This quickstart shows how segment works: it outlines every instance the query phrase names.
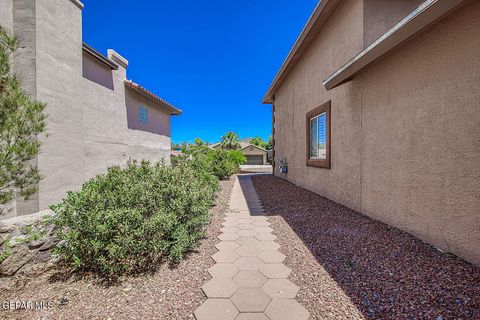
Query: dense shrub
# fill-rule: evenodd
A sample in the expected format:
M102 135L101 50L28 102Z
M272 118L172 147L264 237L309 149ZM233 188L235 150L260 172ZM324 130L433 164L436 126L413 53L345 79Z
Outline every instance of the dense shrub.
M62 241L55 251L76 270L91 271L107 276L145 271L153 267L162 259L178 260L204 236L205 227L209 219L208 210L214 202L214 195L218 188L218 179L203 167L207 164L199 159L183 160L170 167L161 164L139 163L133 162L125 168L111 167L106 174L97 176L84 184L79 192L70 192L62 203L51 207L56 214L53 219L58 235Z
M209 172L216 176L219 179L225 179L240 171L240 165L246 163L247 159L241 152L237 150L215 149L210 148L199 139L196 139L195 143L185 147L183 151L187 158L189 158L192 162L194 167L204 172ZM175 163L186 160L186 157L177 157L172 161Z

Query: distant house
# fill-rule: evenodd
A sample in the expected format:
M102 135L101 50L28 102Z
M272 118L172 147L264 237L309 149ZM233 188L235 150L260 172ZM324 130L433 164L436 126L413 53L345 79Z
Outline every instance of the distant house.
M246 165L267 165L267 150L255 145L251 144L247 140L243 140L239 142L240 146L239 150L244 154L247 159ZM210 145L211 148L216 149L220 149L220 142Z
M38 193L31 200L19 202L3 217L32 213L44 209L63 198L68 190L78 189L84 181L114 165L125 165L130 159L164 160L168 163L170 159L171 133L170 116L182 114L180 110L143 87L127 78L126 70L129 62L114 50L108 50L107 57L82 42L82 3L77 0L35 1L4 0L0 5L0 24L20 36L22 43L14 59L15 72L19 74L28 93L47 105L46 112L48 116L47 130L48 136L44 141L36 161L44 177L40 184Z
M445 250L480 265L480 5L480 1L390 0L320 0L265 95L263 103L272 104L273 114L274 174L365 214L406 231Z

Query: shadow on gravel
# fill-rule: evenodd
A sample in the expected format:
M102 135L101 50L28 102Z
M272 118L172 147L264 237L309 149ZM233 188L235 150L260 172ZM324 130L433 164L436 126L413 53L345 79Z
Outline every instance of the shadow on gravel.
M280 216L285 220L321 265L339 285L366 318L387 319L480 319L480 269L455 256L440 252L430 245L404 232L378 221L374 220L314 193L271 175L257 175L252 177L253 184L268 216ZM239 179L241 185L245 184L246 179Z

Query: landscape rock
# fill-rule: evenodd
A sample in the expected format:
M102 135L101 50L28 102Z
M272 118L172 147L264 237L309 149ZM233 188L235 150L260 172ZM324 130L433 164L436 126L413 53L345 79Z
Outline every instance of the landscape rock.
M50 251L39 251L35 256L34 261L32 262L37 263L45 263L49 261L52 258L51 253Z
M44 244L39 247L39 251L44 251L49 250L56 245L59 241L59 239L57 238L51 238L44 242Z
M15 226L10 224L4 224L0 223L0 233L7 233L11 231L15 228Z
M28 248L31 250L33 250L39 248L43 245L45 244L45 239L39 239L41 240L36 240L32 241L28 244Z
M21 268L33 258L33 254L26 248L21 247L20 249L14 250L10 256L3 261L0 265L0 276L12 276Z

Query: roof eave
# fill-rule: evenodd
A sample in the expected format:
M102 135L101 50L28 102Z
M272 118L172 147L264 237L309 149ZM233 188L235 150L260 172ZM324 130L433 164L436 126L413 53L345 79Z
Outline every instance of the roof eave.
M273 97L276 90L283 81L285 77L291 70L299 59L304 53L308 47L318 34L331 16L342 2L341 0L320 0L296 41L273 80L262 100L262 103L267 104L273 103Z
M456 9L467 0L428 0L424 2L408 15L369 46L324 80L323 84L328 91L352 79L358 73L366 67L423 30L427 27Z
M119 66L117 64L106 57L92 47L85 43L82 43L82 47L83 51L84 51L104 64L108 67L113 70L118 70Z
M130 80L125 80L124 82L125 86L126 86L131 89L138 93L142 96L159 105L170 112L171 115L181 115L183 111L182 110L175 107L159 97L141 86Z

